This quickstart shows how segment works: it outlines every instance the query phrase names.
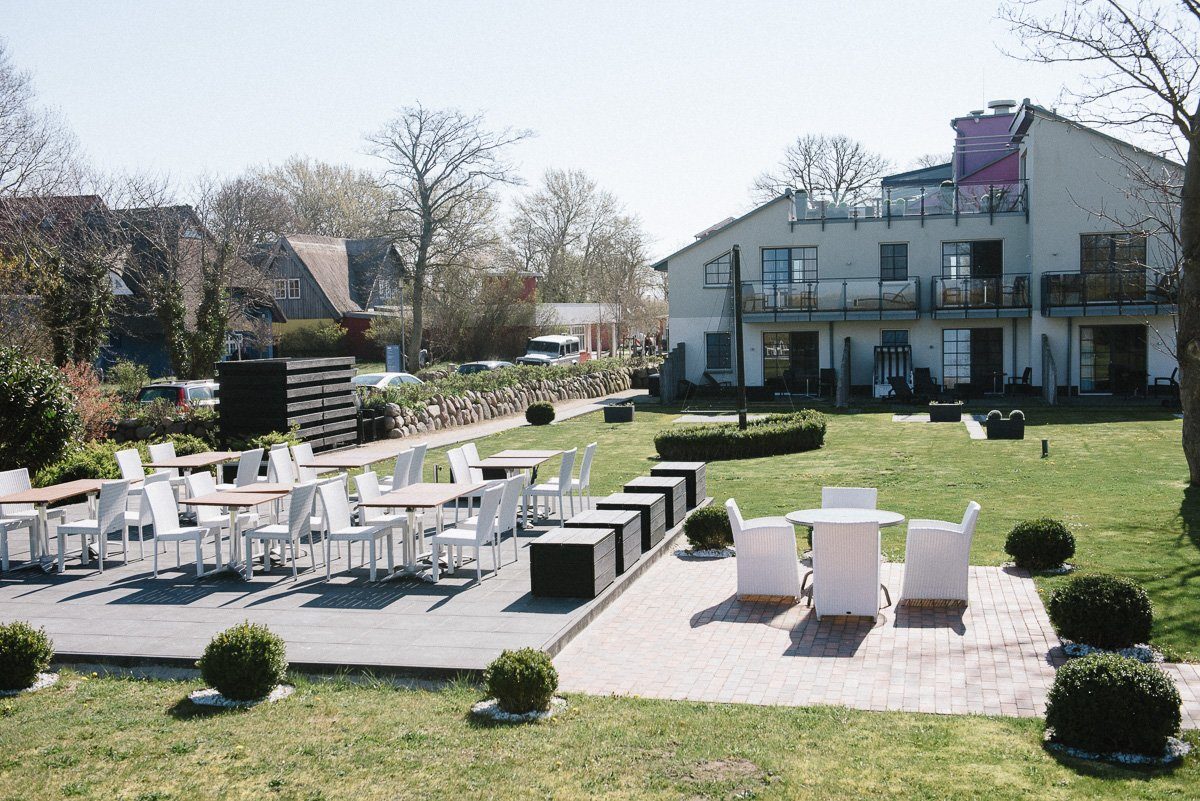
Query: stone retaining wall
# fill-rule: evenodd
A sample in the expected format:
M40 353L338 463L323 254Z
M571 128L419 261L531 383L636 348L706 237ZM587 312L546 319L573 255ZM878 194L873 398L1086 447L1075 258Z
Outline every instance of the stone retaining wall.
M217 426L216 420L206 421L198 421L182 419L163 424L148 424L136 419L131 418L116 421L111 439L119 443L158 440L171 435L185 434L208 438L214 436Z

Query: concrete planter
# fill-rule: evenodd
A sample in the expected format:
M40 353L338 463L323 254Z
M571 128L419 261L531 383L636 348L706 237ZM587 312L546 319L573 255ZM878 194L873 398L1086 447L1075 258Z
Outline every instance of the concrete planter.
M940 403L934 402L929 404L929 413L931 422L943 422L956 423L961 422L961 417L963 404L960 402Z
M607 423L624 423L633 422L634 418L634 406L630 404L624 404L620 405L608 406L604 408L604 421Z

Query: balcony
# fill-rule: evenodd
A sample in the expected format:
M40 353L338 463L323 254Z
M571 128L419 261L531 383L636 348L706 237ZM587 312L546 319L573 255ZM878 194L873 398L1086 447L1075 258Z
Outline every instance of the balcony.
M1102 272L1055 272L1042 274L1041 305L1043 315L1052 317L1169 314L1177 310L1177 297L1173 283L1168 276L1149 274L1144 270L1114 270Z
M850 278L790 283L742 282L742 306L746 322L916 319L920 311L918 278L885 281L877 278Z
M1031 313L1031 274L1023 273L977 278L934 278L931 285L931 302L929 307L935 318L955 318L959 319L1028 317Z
M1020 181L1009 183L974 184L969 185L893 186L876 188L874 195L853 203L833 203L827 200L813 199L800 193L795 196L793 223L840 221L881 220L916 219L938 216L971 216L1022 213L1028 215L1027 182Z

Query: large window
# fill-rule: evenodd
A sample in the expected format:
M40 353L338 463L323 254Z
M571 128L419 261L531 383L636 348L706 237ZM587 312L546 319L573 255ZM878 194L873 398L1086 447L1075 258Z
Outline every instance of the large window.
M1111 272L1117 270L1143 270L1146 263L1146 239L1144 235L1124 233L1106 233L1104 234L1085 234L1081 236L1081 271L1085 273Z
M908 280L908 243L885 243L880 245L880 278L885 281Z
M726 286L730 283L731 269L731 254L727 252L704 265L705 276L704 279L705 286Z
M943 383L947 390L961 384L970 384L978 392L1000 392L1003 388L1003 328L977 328L973 329L944 329L943 334Z
M763 248L762 253L762 275L764 283L789 283L814 282L818 279L817 260L817 248L810 246L789 248Z
M900 329L883 329L881 332L881 346L905 346L909 345L909 331Z
M300 296L300 279L287 279L287 297L290 299L298 299Z
M707 332L705 336L705 360L706 370L727 370L732 369L732 360L731 337L730 332Z
M1002 240L980 240L978 241L944 242L942 246L942 278L990 278L1000 276L1003 271Z

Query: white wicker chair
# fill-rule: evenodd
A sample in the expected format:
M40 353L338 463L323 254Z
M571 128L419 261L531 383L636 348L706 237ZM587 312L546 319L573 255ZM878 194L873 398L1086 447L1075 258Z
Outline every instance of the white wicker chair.
M591 506L590 477L592 462L599 443L593 442L585 447L578 479L572 478L567 492L579 498L581 511ZM560 477L551 477L546 482L550 484L557 484Z
M556 498L560 525L567 521L566 507L569 503L571 516L575 515L575 496L571 493L572 483L572 472L578 448L573 448L562 453L558 481L548 482L527 487L524 491L524 501L527 505L531 497L534 502L534 513L537 514L537 498L542 497L546 498L547 516L549 516L549 508L551 499Z
M873 488L844 487L822 487L822 508L836 508L877 509L877 489Z
M220 483L216 485L216 490L227 490L254 484L259 481L259 473L264 454L264 449L257 448L244 451L239 457L235 481L234 484Z
M58 540L57 566L60 574L65 572L65 554L68 536L79 535L81 542L81 562L87 562L90 540L95 540L98 553L97 562L99 572L103 574L107 551L108 534L120 532L122 538L124 563L128 563L128 527L125 516L129 486L129 481L111 481L103 484L100 490L96 517L59 525L57 530Z
M972 500L968 505L961 523L957 524L945 521L913 519L909 522L906 541L906 558L900 603L911 601L958 601L966 604L968 599L969 555L974 532L981 506Z
M180 525L176 499L167 481L145 483L143 502L148 504L153 522L153 577L158 578L158 556L161 544L167 542L175 542L177 546L177 568L180 564L179 544L185 541L194 542L197 578L204 576L203 539L208 532L207 528L201 526L185 527ZM215 541L216 550L215 562L217 569L222 566L221 540L219 536Z
M499 568L498 552L495 546L498 508L504 494L504 486L493 485L484 490L480 505L477 525L472 528L450 528L432 536L432 579L434 583L438 582L440 575L439 563L442 546L446 546L450 572L455 572L462 559L462 547L473 547L476 566L476 582L482 582L482 569L481 560L482 552L486 546L493 545L494 564L493 573L497 572ZM457 547L457 559L454 555Z
M28 532L30 555L36 551L35 541L38 513L32 503L24 504L0 504L0 570L7 571L10 563L9 558L8 536L10 532L24 529ZM24 491L32 488L27 467L0 472L0 496ZM65 508L61 508L47 510L47 520L65 520Z
M813 528L813 577L812 600L818 620L825 616L864 616L873 618L878 614L881 583L880 552L880 534L878 522L872 519L861 522L831 523L817 523Z
M428 445L423 443L412 447L412 459L411 457L408 479L408 484L420 483L423 481L424 469L424 462Z
M379 487L382 492L388 492L406 487L410 483L412 459L415 453L411 448L398 453L395 458L392 476L379 479Z
M737 593L739 598L747 596L779 596L799 599L801 595L799 567L794 526L783 517L768 517L744 520L735 499L727 499L726 506L737 552Z
M177 455L173 441L168 441L149 445L148 450L151 462L171 460L175 459ZM177 494L185 487L185 482L178 468L156 468L155 473L166 473L173 489Z

